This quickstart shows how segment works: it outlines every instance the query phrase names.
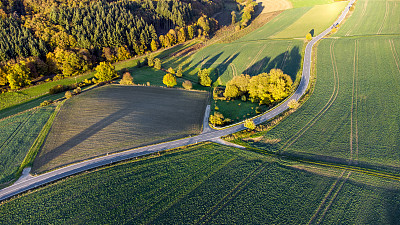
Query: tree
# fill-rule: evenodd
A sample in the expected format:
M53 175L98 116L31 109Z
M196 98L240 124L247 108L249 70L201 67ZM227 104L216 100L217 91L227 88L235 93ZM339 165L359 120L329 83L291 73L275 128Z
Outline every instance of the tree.
M214 112L214 115L210 115L209 120L209 122L215 126L217 125L220 126L225 124L231 122L231 119L227 118L225 119L222 113L218 112Z
M183 76L182 73L182 66L179 66L177 71L176 74L177 77L182 77Z
M226 84L226 88L224 94L225 97L230 98L235 98L243 95L248 92L248 87L251 79L249 75L247 75L241 74L240 76L236 76Z
M154 61L154 68L160 70L161 70L161 60L159 58L155 58Z
M153 67L154 65L154 56L153 55L149 55L147 58L148 65L149 67Z
M119 61L125 60L131 58L131 55L127 48L127 47L122 46L118 48L117 51L117 57Z
M299 106L300 105L299 102L294 99L291 100L287 103L289 104L287 104L290 109L297 109Z
M211 82L212 83L210 76L209 78L209 71L206 69L201 70L201 68L198 73L199 83L203 86L211 86Z
M169 68L168 68L167 72L173 74L174 75L175 74L175 70L171 67Z
M11 89L18 89L20 88L31 84L31 82L29 79L30 70L29 69L26 65L25 61L21 61L18 63L16 63L12 65L9 65L9 67L7 75L7 79Z
M123 85L133 85L133 79L130 73L129 72L125 72L123 75L123 77L119 83Z
M189 25L187 29L188 37L189 41L190 40L194 38L194 29L192 25Z
M151 51L153 52L157 50L158 50L158 44L156 40L152 39L150 46L151 44Z
M65 94L65 98L68 99L72 97L72 95L71 91L67 91Z
M112 65L108 62L100 62L100 64L95 68L96 72L94 76L96 77L99 82L104 82L109 81L117 77L118 76L114 66Z
M306 36L306 40L309 41L313 40L312 39L312 37L311 33L308 33Z
M250 119L246 119L244 125L244 126L250 130L253 130L257 127L256 126L253 120Z
M185 80L182 84L183 88L185 88L187 90L191 90L193 86L191 81L187 80Z
M231 24L235 24L236 22L236 15L235 11L232 11L231 13L232 19Z
M171 88L176 85L177 85L176 78L175 76L169 73L167 73L163 78L163 82L167 87Z
M224 96L229 99L230 98L234 98L238 97L240 92L238 88L236 87L238 86L233 85L229 85L227 84L225 89Z

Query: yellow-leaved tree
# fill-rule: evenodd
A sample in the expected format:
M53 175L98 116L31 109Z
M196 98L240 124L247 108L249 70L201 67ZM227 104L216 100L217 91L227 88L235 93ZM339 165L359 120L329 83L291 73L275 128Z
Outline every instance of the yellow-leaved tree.
M163 78L163 82L166 86L170 88L176 85L177 85L176 78L175 76L169 73L167 73Z

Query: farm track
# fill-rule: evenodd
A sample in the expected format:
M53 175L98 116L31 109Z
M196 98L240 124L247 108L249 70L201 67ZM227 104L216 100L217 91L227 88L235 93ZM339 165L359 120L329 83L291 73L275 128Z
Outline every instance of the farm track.
M355 158L356 156L355 163L359 162L358 161L358 152L359 148L358 141L358 131L357 112L358 92L357 93L358 87L358 56L357 39L355 42L354 58L353 67L353 75L352 94L352 98L351 109L350 116L351 114L350 125L350 162L353 162L353 143L355 142L356 147L355 152ZM354 133L354 138L353 136Z
M194 177L195 175L199 174L209 168L209 165L203 165L200 170L198 170L193 175L193 173L186 177L186 179L181 182L180 185L174 187L169 190L163 195L159 199L159 200L155 202L151 205L144 209L139 213L134 216L135 217L139 216L153 206L162 201L164 197L166 197L175 191L176 191L185 184L190 181L190 179ZM196 185L192 186L190 190L193 190L202 184L205 179L211 177L214 174L218 171L225 167L232 162L238 158L239 157L233 157L220 165L220 166L215 169L210 173L208 173L206 177L203 177L204 179L200 181L198 181ZM151 219L151 221L147 221L146 224L149 224L159 215L166 211L169 208L183 197L185 197L181 194L175 201L171 202L161 210L156 211L158 212L156 217ZM214 162L216 161L215 159Z
M308 123L303 126L300 130L285 142L278 152L282 153L285 151L295 142L309 129L319 120L332 105L335 101L338 95L339 91L339 78L337 66L336 59L333 48L336 41L336 39L331 43L330 48L330 52L332 65L334 82L333 91L331 96L327 103L324 106L314 117L310 119Z
M397 53L394 43L392 39L390 39L389 42L393 57L396 64L397 68L400 74L400 59Z
M322 214L316 224L320 224L323 220L327 212L334 201L338 195L341 190L343 186L346 182L350 176L351 174L351 170L349 173L348 171L346 178L344 179L341 178L341 182L339 187L337 189L335 193L331 198L328 204L325 208ZM346 170L345 172L347 172Z
M388 7L389 9L389 4L387 0L385 3L386 4L385 7L386 7L385 10L385 14L381 25L377 33L377 34L381 34L382 31L385 23L388 16L388 11L389 13Z
M4 147L8 146L8 145L15 137L21 130L24 126L30 119L34 113L35 112L33 112L29 114L24 121L20 122L20 123L17 127L10 135L0 146L0 151L2 151Z
M345 35L346 36L350 36L350 32L351 34L353 30L358 27L360 23L363 19L364 15L365 15L368 3L368 0L366 0L364 4L363 11L361 12L361 16L360 16L358 21L357 22Z
M207 224L213 217L216 214L221 210L232 200L252 181L262 172L266 169L267 164L263 163L255 169L247 176L241 181L226 195L216 204L194 224Z

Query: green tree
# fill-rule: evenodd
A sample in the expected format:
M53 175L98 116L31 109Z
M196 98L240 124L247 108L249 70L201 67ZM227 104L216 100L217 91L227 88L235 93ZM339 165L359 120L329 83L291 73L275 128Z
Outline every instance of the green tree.
M162 65L161 64L161 60L159 58L155 58L154 61L154 68L160 70L161 70Z
M95 68L96 72L94 76L96 77L99 82L104 82L109 81L117 77L118 76L114 66L110 63L108 62L100 62L100 64Z
M253 120L249 119L247 119L246 121L245 119L244 127L248 128L249 130L253 130L257 127L256 126Z
M9 65L7 76L7 79L11 89L18 89L20 88L31 84L31 82L29 78L30 71L28 67L26 65L25 61L21 61L18 63L16 63L12 65Z
M176 85L177 85L176 78L175 76L169 73L167 73L163 78L163 82L166 86L170 88Z
M211 86L212 81L210 77L209 76L209 70L205 69L201 70L201 68L198 73L199 83L203 86Z

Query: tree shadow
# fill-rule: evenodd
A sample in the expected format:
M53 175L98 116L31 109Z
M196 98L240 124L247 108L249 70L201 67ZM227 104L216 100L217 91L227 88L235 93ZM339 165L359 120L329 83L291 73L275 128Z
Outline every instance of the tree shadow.
M281 69L284 73L289 75L294 81L301 65L301 55L297 46L288 51L286 51L280 54L273 59L266 57L260 60L245 70L242 74L247 74L251 76L254 76L259 74L268 72L272 69Z
M236 54L225 59L224 60L223 62L216 67L217 71L217 73L215 77L215 80L212 81L214 81L216 80L225 73L225 72L229 66L239 55L239 53L236 53Z

